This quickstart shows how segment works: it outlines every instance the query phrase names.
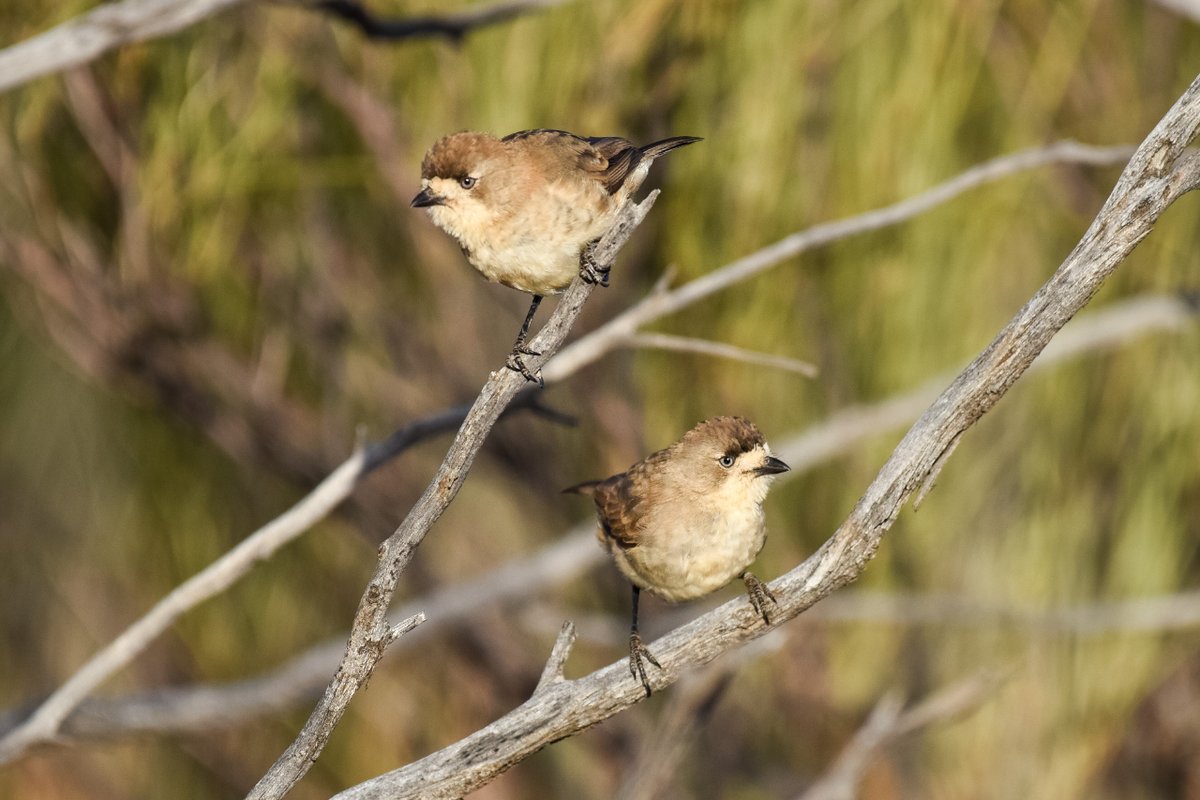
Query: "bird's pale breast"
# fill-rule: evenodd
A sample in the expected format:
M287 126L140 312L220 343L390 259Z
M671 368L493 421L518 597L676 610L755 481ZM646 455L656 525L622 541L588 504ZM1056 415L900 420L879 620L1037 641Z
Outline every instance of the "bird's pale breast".
M627 549L612 544L611 549L618 567L638 586L672 602L696 599L719 589L744 572L761 550L765 541L765 520L761 505L740 503L713 509L701 515L694 507L690 512L673 513L668 509L656 519L647 520L646 534L637 546Z

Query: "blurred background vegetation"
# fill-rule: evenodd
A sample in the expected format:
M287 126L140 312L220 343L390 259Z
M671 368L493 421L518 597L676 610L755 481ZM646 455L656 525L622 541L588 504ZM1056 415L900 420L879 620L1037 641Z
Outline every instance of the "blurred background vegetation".
M449 239L409 206L427 145L450 130L552 127L645 141L675 133L706 140L661 162L650 180L664 195L575 330L577 337L640 298L669 264L686 281L801 228L897 201L992 156L1068 137L1095 144L1138 143L1199 70L1198 26L1147 2L675 0L579 0L449 40L370 43L350 27L289 4L254 4L0 96L0 625L0 705L13 708L52 688L164 594L288 506L352 450L360 427L373 439L408 421L470 398L506 353L528 298L478 280ZM978 190L910 223L813 252L657 324L654 328L818 362L818 380L708 357L644 351L616 353L548 392L548 402L580 419L573 429L521 414L498 426L457 501L431 534L403 580L406 598L542 548L591 512L560 487L621 469L713 413L747 414L778 442L843 408L900 393L969 359L1056 268L1099 208L1118 170L1065 167L1031 171ZM895 687L914 697L990 666L1012 675L971 717L917 734L885 752L868 776L865 797L1179 797L1200 782L1200 733L1164 734L1148 705L1181 682L1166 708L1200 720L1200 634L1194 627L1087 636L998 620L960 624L798 620L782 648L738 670L663 797L793 797L824 770L882 693ZM983 606L1017 614L1189 591L1200 577L1200 334L1157 335L1026 378L963 442L918 514L906 509L856 589L941 598L948 608ZM106 691L231 680L264 671L348 625L380 541L396 526L441 459L448 436L413 449L372 478L347 507L221 597L190 614ZM562 618L606 615L624 625L628 591L608 566L538 598L555 622L538 627L512 607L480 609L474 621L379 669L294 797L319 798L461 738L527 697ZM57 798L240 797L293 738L309 704L229 730L40 750L0 773L0 796ZM485 798L613 796L671 697L670 690L590 731L542 751L477 794ZM767 503L772 536L755 571L773 577L804 559L835 529L900 437L896 430L778 488ZM1175 207L1092 303L1197 287L1197 197ZM86 10L91 3L9 0L0 7L0 46L14 43ZM612 642L580 643L568 676L624 657L620 635ZM377 0L373 11L400 16L468 6ZM659 634L670 608L647 602L644 623Z

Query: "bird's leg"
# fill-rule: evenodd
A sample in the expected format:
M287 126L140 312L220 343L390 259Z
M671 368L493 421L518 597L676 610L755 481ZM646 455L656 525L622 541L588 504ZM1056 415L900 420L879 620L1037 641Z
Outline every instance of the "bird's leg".
M538 383L540 387L544 385L540 372L536 374L530 371L524 362L523 355L539 356L540 352L530 350L525 345L531 324L538 308L543 299L542 295L535 294L528 312L518 334L510 354L506 362L506 367L523 375L527 381Z
M594 254L598 239L589 243L584 249L580 257L581 265L581 277L585 282L599 285L605 288L609 286L609 278L611 266L602 266L596 263Z
M760 615L766 624L770 625L771 621L767 611L767 601L772 605L777 605L776 598L766 585L761 582L753 573L747 571L740 575L745 584L751 604L756 612Z
M643 643L638 633L638 608L640 589L635 584L632 588L632 614L631 631L629 643L630 647L629 667L632 675L635 679L640 681L648 697L653 693L647 677L644 660L658 668L663 668Z

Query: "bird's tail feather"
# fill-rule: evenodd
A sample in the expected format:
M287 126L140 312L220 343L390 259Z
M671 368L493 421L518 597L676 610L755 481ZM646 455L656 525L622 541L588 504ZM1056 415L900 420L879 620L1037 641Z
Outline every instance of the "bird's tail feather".
M596 488L601 482L600 480L590 480L562 489L561 493L574 493L589 496L593 496Z
M675 136L651 143L640 148L644 157L654 159L674 149L698 142L703 140L699 137L683 136Z

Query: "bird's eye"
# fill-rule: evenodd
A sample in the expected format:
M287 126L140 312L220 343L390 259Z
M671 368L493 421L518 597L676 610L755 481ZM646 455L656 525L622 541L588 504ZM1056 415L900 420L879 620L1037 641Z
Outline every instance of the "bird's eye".
M735 460L734 456L730 455L724 455L719 459L719 463L722 467L727 469L733 466Z
M477 178L470 176L465 176L460 179L459 183L462 188L468 190L472 189L477 182Z

